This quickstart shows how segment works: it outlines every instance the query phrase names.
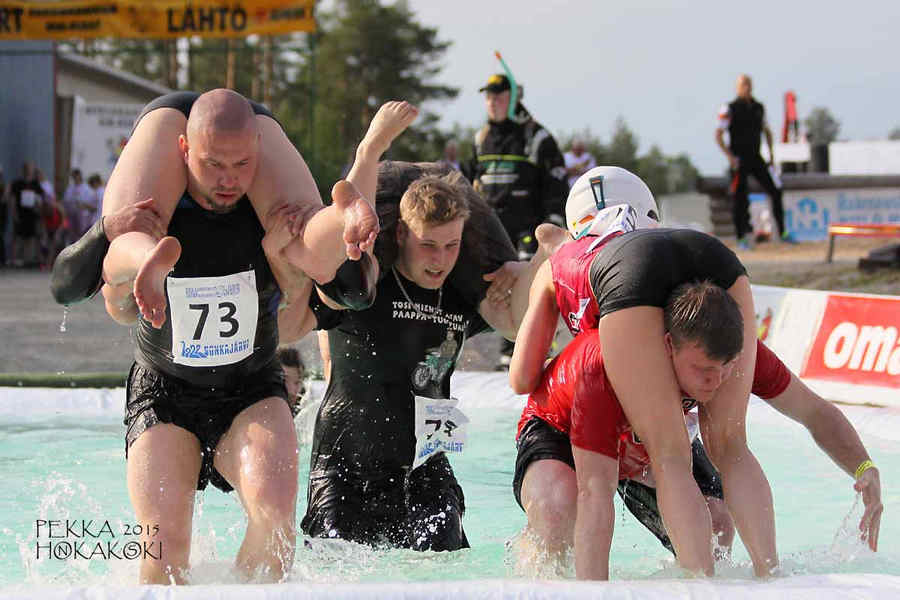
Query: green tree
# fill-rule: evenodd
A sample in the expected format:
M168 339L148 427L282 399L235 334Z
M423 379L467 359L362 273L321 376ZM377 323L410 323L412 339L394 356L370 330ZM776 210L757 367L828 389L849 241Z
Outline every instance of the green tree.
M668 159L668 193L679 193L693 191L696 189L696 182L700 175L698 170L691 162L689 158L686 154L682 153Z
M618 166L630 170L644 180L657 199L663 194L692 191L699 173L686 154L667 156L657 145L653 145L645 155L638 156L638 139L628 126L623 118L619 117L614 123L613 134L608 145L588 128L562 135L558 138L562 149L568 149L576 138L583 142L587 151L594 155L598 165Z
M821 107L814 107L805 121L807 136L813 145L826 145L836 140L840 127L840 123L834 117L827 108Z
M656 198L662 195L669 192L669 164L667 159L658 146L653 145L648 152L637 160L637 168L635 172L647 185Z
M638 139L628 126L623 117L619 116L616 120L614 127L613 134L607 148L607 154L606 158L609 165L618 166L633 172L637 173L638 169L638 159L637 155L638 145Z
M900 126L897 126L890 131L888 135L888 139L891 140L900 140Z
M309 38L303 62L299 65L297 78L286 90L279 108L290 114L289 135L301 145L312 146L304 153L320 187L330 186L340 175L352 158L354 149L378 107L390 99L405 99L419 106L421 112L417 122L392 147L388 157L400 160L420 160L440 157L447 135L436 130L437 117L423 107L427 101L454 98L459 90L434 82L440 71L440 61L451 42L439 40L437 29L419 24L404 0L386 6L375 0L339 0L332 11L319 13L320 32ZM311 110L309 105L311 97L316 100Z

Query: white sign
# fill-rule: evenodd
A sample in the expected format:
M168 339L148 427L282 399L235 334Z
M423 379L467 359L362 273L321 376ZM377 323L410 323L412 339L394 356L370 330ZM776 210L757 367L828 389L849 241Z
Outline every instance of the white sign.
M107 181L129 137L135 120L143 108L143 104L114 104L88 103L76 96L74 107L70 166L81 170L85 180L94 173L99 173L104 182Z

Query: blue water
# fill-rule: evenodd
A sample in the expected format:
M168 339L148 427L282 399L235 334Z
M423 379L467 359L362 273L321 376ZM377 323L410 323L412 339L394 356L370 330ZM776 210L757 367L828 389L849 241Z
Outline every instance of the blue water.
M26 408L0 416L0 471L7 485L0 486L0 587L24 584L133 584L137 578L137 561L96 557L91 560L49 556L48 544L80 539L60 528L54 541L48 537L48 521L93 522L87 527L96 535L105 522L110 527L86 542L129 542L135 525L126 490L121 409L93 410L81 418L77 393L67 391L68 408L31 415ZM452 462L465 492L467 511L464 523L472 549L454 553L418 553L402 550L375 550L342 541L314 541L312 548L300 547L290 579L297 581L424 581L448 579L520 578L548 575L520 563L518 538L526 520L511 493L515 449L513 438L521 404L495 375L468 375L454 383L463 408L472 419L468 450ZM878 430L881 425L896 432L897 414L856 407L846 410L853 420L864 425L862 437L882 473L884 513L878 554L871 553L852 535L862 511L850 481L815 445L806 431L761 403L755 403L750 414L750 445L766 472L774 493L779 554L786 574L873 573L900 575L900 495L892 478L900 469L900 440ZM193 576L197 583L230 582L230 566L246 526L236 496L212 488L198 496L194 519ZM678 576L669 553L627 513L617 499L617 520L611 556L611 579L641 579ZM304 513L310 430L314 414L313 406L297 420L301 449L299 520ZM737 540L733 565L718 565L720 576L748 578L752 576L746 551ZM0 404L15 401L18 390L0 390ZM55 392L48 390L38 399L52 404Z

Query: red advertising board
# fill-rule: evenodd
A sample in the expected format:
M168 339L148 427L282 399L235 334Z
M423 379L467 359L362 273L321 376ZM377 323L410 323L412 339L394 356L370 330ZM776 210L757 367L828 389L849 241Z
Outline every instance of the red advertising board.
M821 323L801 374L803 378L821 379L856 384L900 388L900 299L874 298L831 294L828 299Z

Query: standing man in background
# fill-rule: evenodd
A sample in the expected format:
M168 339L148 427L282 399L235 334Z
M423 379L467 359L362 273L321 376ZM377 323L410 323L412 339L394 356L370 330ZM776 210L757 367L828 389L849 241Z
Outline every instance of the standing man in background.
M570 151L566 152L564 156L568 187L571 188L572 186L579 177L597 165L595 157L589 152L585 150L584 142L578 138L573 138Z
M39 266L40 254L39 243L40 211L43 207L44 191L36 177L34 164L30 161L24 161L22 169L22 177L12 182L10 189L14 230L13 258L15 262L19 261L26 268Z
M71 171L71 182L64 193L63 202L63 207L69 220L70 227L68 235L67 243L71 243L78 239L91 225L93 221L82 223L81 215L83 208L83 204L87 203L92 194L90 187L83 180L81 170L76 168Z
M739 249L750 250L753 242L753 233L749 215L749 202L747 188L747 176L752 175L771 198L773 212L781 239L789 243L796 242L791 234L785 230L781 188L775 184L768 167L774 165L773 137L765 116L764 106L752 97L752 80L747 74L741 74L736 81L737 96L731 103L723 105L719 112L715 138L718 145L729 161L732 177L730 190L734 197L733 216ZM760 136L765 133L770 159L767 166L760 153ZM725 145L723 133L728 130L729 144Z
M458 146L456 141L452 140L448 140L444 148L444 153L441 163L449 165L455 170L460 171L461 168L458 156Z
M511 83L506 75L496 74L489 77L487 82L479 91L485 93L488 122L475 134L474 157L464 170L465 174L494 210L520 254L519 259L526 259L536 252L537 246L534 230L541 222L550 221L561 226L564 202L568 192L564 159L553 136L533 118L521 102L522 90L519 86L519 97L511 108ZM500 368L508 368L513 343L504 340L501 350Z

